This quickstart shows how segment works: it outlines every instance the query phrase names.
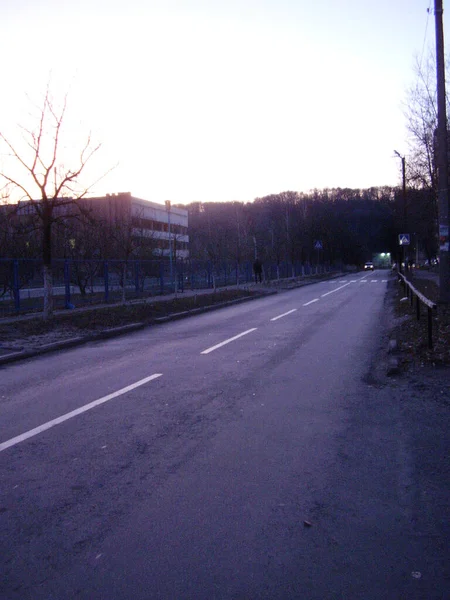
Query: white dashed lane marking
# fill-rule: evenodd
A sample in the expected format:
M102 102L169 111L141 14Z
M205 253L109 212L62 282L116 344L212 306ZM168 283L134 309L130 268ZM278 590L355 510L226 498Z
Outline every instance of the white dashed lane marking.
M349 285L350 285L350 283L346 283L346 284L340 286L326 293L321 295L322 298L327 296L340 290Z
M205 355L210 353L217 349L230 343L256 330L258 328L252 328L224 341L201 352L201 354Z
M10 447L20 443L64 422L92 409L113 399L137 388L149 382L162 376L162 374L153 374L119 390L63 415L45 423L35 428L2 443L0 443L0 452L5 450Z
M304 304L303 305L303 306L307 306L318 301L319 299L317 298L315 299L314 299Z
M298 308L294 308L294 309L288 311L269 320L271 321L275 321L292 313L298 310L296 309Z

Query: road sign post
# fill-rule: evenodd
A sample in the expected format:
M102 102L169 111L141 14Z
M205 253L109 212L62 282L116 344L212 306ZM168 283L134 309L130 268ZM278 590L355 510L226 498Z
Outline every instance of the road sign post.
M404 265L405 273L406 274L408 270L408 268L406 262L407 262L405 256L405 247L409 245L410 245L410 234L408 233L400 233L398 237L400 247L401 245L402 247L402 261ZM400 267L400 271L401 273L401 269Z

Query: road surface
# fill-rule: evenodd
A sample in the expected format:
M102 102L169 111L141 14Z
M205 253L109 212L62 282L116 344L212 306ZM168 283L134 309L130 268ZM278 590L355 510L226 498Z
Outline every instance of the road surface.
M426 536L419 535L413 518L416 505L407 427L401 420L401 410L388 388L377 381L375 361L385 340L383 326L389 272L377 271L320 283L125 336L4 367L0 372L1 572L0 598L11 600L267 599L444 598L439 531L433 522Z

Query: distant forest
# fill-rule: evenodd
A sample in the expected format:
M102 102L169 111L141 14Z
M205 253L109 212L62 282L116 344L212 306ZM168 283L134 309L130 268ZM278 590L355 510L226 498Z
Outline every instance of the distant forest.
M253 202L223 202L193 203L187 206L189 214L190 255L192 259L207 260L216 263L223 261L242 262L252 260L257 256L261 261L279 265L286 261L291 263L360 264L371 259L373 253L390 252L395 261L398 251L398 233L411 233L411 250L415 253L416 245L423 256L430 260L437 252L436 227L436 204L432 192L424 189L407 189L406 201L401 189L392 187L373 187L368 189L332 189L316 190L306 193L289 191L258 198ZM320 242L323 250L315 250L316 242Z
M390 252L394 260L398 260L398 233L411 233L410 255L415 256L417 246L422 257L431 260L437 253L437 220L435 195L431 189L406 188L406 203L399 187L373 187L368 189L333 189L315 190L308 193L289 191L263 197L247 203L233 201L197 203L179 206L189 211L189 252L191 260L207 261L215 265L225 263L242 264L257 259L272 265L291 264L360 265L379 252ZM144 235L135 221L126 218L109 223L98 220L86 210L70 216L67 208L60 214L55 211L51 233L52 257L57 258L85 259L155 260L159 242L156 232L153 236ZM8 205L3 205L4 218L0 221L0 256L8 258L39 258L42 246L42 225L35 214L19 219L14 211L7 217ZM177 251L184 242L174 226L171 238L175 261ZM69 201L62 198L62 208Z

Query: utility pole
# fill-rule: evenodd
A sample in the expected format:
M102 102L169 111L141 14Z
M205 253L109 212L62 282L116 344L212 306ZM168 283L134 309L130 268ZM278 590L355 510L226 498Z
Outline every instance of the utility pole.
M437 93L438 115L437 140L438 192L439 238L439 302L447 305L450 301L450 274L449 251L449 205L448 182L448 147L446 105L445 76L444 41L443 26L443 0L434 0L435 14L436 44L437 79Z
M402 156L398 151L394 150L394 153L401 159L402 163L402 189L403 211L403 232L408 234L407 223L407 212L406 189L406 160L405 156ZM408 270L407 267L407 262L405 254L405 246L402 246L402 255L404 266L404 273L406 274ZM401 264L400 266L400 272L402 271Z

